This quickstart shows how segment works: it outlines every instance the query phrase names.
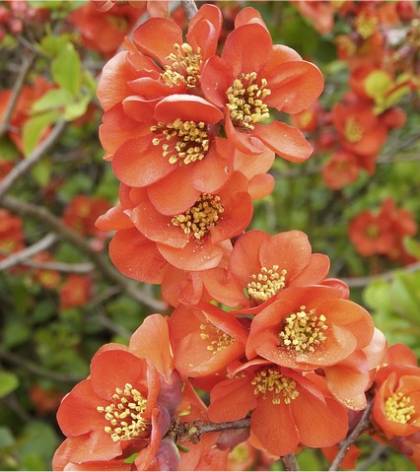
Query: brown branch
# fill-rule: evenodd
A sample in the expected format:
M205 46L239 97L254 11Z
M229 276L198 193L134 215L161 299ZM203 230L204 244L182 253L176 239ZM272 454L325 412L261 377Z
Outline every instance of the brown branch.
M354 443L369 424L370 420L370 415L373 405L372 399L370 399L365 410L363 412L359 421L347 437L347 438L343 440L341 444L338 452L331 464L329 471L337 471L340 467L350 446Z
M31 260L27 260L20 262L21 266L42 270L55 271L62 273L75 274L88 274L94 270L93 264L87 262L85 263L68 263L56 261L44 262L39 262Z
M84 239L81 235L65 225L61 220L51 213L45 208L21 201L13 197L5 196L2 201L2 206L11 211L26 217L34 218L47 226L60 236L64 240L73 245L86 254L101 274L112 283L120 287L128 295L137 301L146 305L158 311L164 310L167 306L162 302L157 300L136 286L117 271L103 255L92 249L88 241Z
M0 124L0 138L8 131L11 120L18 101L24 84L27 77L31 69L35 59L35 54L31 53L23 62L20 69L14 85L8 102L4 113L2 122Z
M399 273L412 273L420 270L420 261L401 268L381 273L376 275L359 277L341 278L342 281L346 283L350 287L363 287L373 282L381 280L386 281L390 281Z
M18 252L12 254L6 258L0 261L0 271L8 269L12 267L20 264L26 260L47 249L53 245L57 240L56 235L50 233L32 245Z
M18 355L13 353L0 350L0 359L18 366L23 368L29 372L42 377L50 379L57 382L65 382L69 383L78 382L82 378L70 374L66 374L48 370L29 360L23 358Z
M286 471L299 471L299 466L296 458L294 454L287 454L281 458L283 464Z
M28 157L20 161L0 182L0 201L7 192L14 184L18 179L29 171L44 155L57 140L63 131L66 125L65 121L58 121L51 132L34 150Z
M195 16L198 11L196 4L194 0L182 0L182 4L184 8L188 19L190 20Z
M196 442L200 440L201 435L212 432L217 432L229 430L244 429L249 428L251 421L249 417L241 420L217 423L206 423L199 421L188 423L177 423L173 425L170 435L177 441L184 438L189 438L192 442Z
M381 459L381 456L386 455L385 452L388 448L388 444L382 444L378 443L374 448L369 456L358 465L356 469L358 471L365 471L367 470L380 459Z

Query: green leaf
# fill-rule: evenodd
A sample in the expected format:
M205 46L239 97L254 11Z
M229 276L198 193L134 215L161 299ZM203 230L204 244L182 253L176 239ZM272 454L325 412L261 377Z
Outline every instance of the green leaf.
M66 106L64 114L64 118L69 121L73 120L83 115L86 111L88 106L91 99L91 97L89 96L85 96L80 100L76 102L74 102Z
M418 259L420 259L420 242L408 237L404 239L404 246L407 252L414 257Z
M386 93L392 85L392 80L390 76L385 72L381 70L375 70L369 74L365 80L365 87L366 93L376 101L380 101L383 100Z
M15 441L13 436L10 431L8 427L0 426L0 449L3 449L9 447L13 445Z
M47 161L48 160L44 160L42 161L41 161L35 165L31 172L32 176L34 179L39 185L39 186L43 187L47 185L50 179L52 168L51 162Z
M33 117L26 121L23 128L23 146L25 155L31 153L38 143L43 134L46 130L52 123L58 119L59 115L58 111L49 111Z
M4 397L12 392L18 387L19 383L19 381L16 375L10 372L6 371L2 370L4 371L0 371L0 398Z
M54 81L73 95L75 95L79 92L81 83L81 65L79 56L74 47L71 43L66 43L63 49L59 53L52 63L51 70Z
M53 57L57 55L66 45L70 41L70 36L68 35L54 36L56 35L46 35L40 43L40 50L49 56Z
M72 103L73 99L71 94L67 90L63 89L54 89L47 92L38 100L33 104L32 109L33 112L43 112L49 110L54 109L65 106Z

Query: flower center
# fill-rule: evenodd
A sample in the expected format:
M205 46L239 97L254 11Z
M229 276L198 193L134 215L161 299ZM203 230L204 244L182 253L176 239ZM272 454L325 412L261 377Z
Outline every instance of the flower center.
M356 119L353 117L351 117L346 120L345 127L345 136L347 140L351 143L355 143L360 141L362 139L363 135L363 129Z
M228 347L233 343L234 339L230 335L219 329L215 326L208 322L200 323L200 338L207 341L207 350L213 353L213 355L218 352L222 351Z
M262 267L259 273L251 275L252 281L248 283L246 288L248 295L256 301L261 303L266 301L272 297L285 287L286 281L287 270L283 269L280 272L278 264L270 267Z
M407 424L411 419L415 412L415 408L412 404L411 399L408 395L405 395L401 392L395 392L392 396L388 397L385 403L385 416L391 421L396 422L402 424Z
M301 306L299 310L295 313L290 314L286 319L282 330L279 334L281 344L287 348L299 352L314 352L316 347L327 339L325 332L328 328L325 315L317 315L314 310L306 311L306 306Z
M376 18L372 16L368 16L364 14L360 14L356 21L356 28L357 32L361 35L363 39L367 39L368 38L375 32L377 24L377 20Z
M186 235L190 235L199 240L208 234L209 230L216 225L224 211L220 196L204 193L200 197L193 206L182 214L174 216L171 220L172 225L180 227Z
M137 437L147 429L147 422L143 416L147 405L147 401L140 392L127 383L123 389L117 387L112 397L112 402L105 406L98 406L97 411L104 414L105 418L110 424L104 427L104 431L109 434L114 442L133 439Z
M151 132L157 136L151 142L156 146L160 145L162 149L162 153L163 157L168 157L169 164L175 164L181 161L186 165L202 160L205 156L209 148L209 138L205 122L183 121L178 119L171 123L159 123L150 127Z
M295 381L280 374L278 370L274 368L265 368L257 373L251 382L254 387L254 394L257 396L261 396L265 399L268 393L272 395L272 403L276 405L280 404L282 402L287 405L299 396L299 393L296 388L296 383Z
M240 74L238 78L234 80L233 84L227 89L226 94L228 99L227 108L229 109L232 120L235 125L250 129L254 129L254 124L261 122L269 117L269 108L264 102L264 98L270 95L271 91L267 86L267 80L263 78L258 81L256 72Z
M366 227L366 233L367 237L371 239L375 239L378 238L380 232L378 227L376 225L372 224Z
M196 87L200 77L200 72L202 61L200 50L198 47L196 51L187 43L182 43L181 45L176 43L174 46L174 51L166 58L170 63L164 66L165 71L161 74L161 78L166 85L171 86L176 86L184 82L187 87L192 88Z

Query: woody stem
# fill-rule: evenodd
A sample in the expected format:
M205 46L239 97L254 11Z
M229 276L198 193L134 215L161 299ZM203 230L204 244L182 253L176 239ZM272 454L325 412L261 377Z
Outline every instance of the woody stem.
M196 14L198 10L196 4L194 0L183 0L183 2L182 3L186 12L186 14L189 20Z
M330 466L329 471L334 471L339 470L340 466L343 461L348 450L353 443L354 443L369 424L370 420L370 415L373 405L373 401L374 400L370 399L365 410L363 412L359 421L347 437L343 440L341 444L338 452Z

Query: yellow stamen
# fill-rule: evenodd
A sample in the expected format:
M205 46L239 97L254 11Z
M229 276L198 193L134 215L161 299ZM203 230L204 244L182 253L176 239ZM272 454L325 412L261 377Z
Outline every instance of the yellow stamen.
M356 21L356 28L357 32L361 35L363 39L367 39L375 32L377 25L378 21L376 17L368 15L363 14L359 15Z
M112 402L105 406L98 406L97 411L103 414L109 425L105 426L104 431L109 434L114 442L125 440L129 440L139 437L146 429L148 424L143 415L146 409L147 401L140 392L127 383L123 389L117 387L112 397Z
M385 416L391 421L402 424L407 424L411 419L415 413L415 408L412 404L411 399L408 395L405 395L401 392L396 392L385 401Z
M209 138L205 122L183 121L178 119L171 123L159 123L150 127L151 132L157 136L152 141L153 145L157 146L161 146L163 157L167 157L170 164L174 164L181 162L187 165L203 159L206 155L209 149Z
M200 78L200 73L202 61L200 50L198 47L195 52L193 49L188 43L174 44L174 52L167 57L169 64L164 66L165 71L160 75L165 84L169 86L176 86L183 82L187 87L192 88L196 87Z
M234 338L229 335L215 326L208 322L200 323L200 338L207 341L207 350L211 352L213 355L227 348L234 342Z
M195 204L190 209L179 215L173 217L171 221L172 225L180 227L186 235L190 235L199 240L205 237L208 233L210 229L216 225L224 211L220 196L205 193L201 195Z
M254 387L254 394L257 396L261 396L265 399L268 395L272 395L272 403L276 405L280 404L282 402L287 405L299 396L299 393L296 388L296 382L293 380L280 374L277 368L266 368L259 371L254 377L251 383Z
M285 280L286 281L287 270L283 269L280 272L278 264L270 267L262 267L259 273L251 275L252 281L248 283L246 288L248 295L256 301L261 303L266 301L286 286Z
M263 78L258 83L256 72L240 74L240 75L227 90L226 94L228 99L227 108L228 106L233 123L238 126L248 129L254 129L254 124L258 123L269 118L269 107L264 103L264 99L271 94L271 90L267 86L267 80Z
M363 129L359 122L353 117L351 117L346 120L345 127L345 136L347 140L351 143L356 143L360 141L362 139L363 135Z
M279 334L280 341L283 346L297 352L314 352L317 346L323 343L327 338L325 333L328 328L325 315L321 314L317 315L313 309L307 312L305 306L301 306L300 310L287 316L282 330Z

